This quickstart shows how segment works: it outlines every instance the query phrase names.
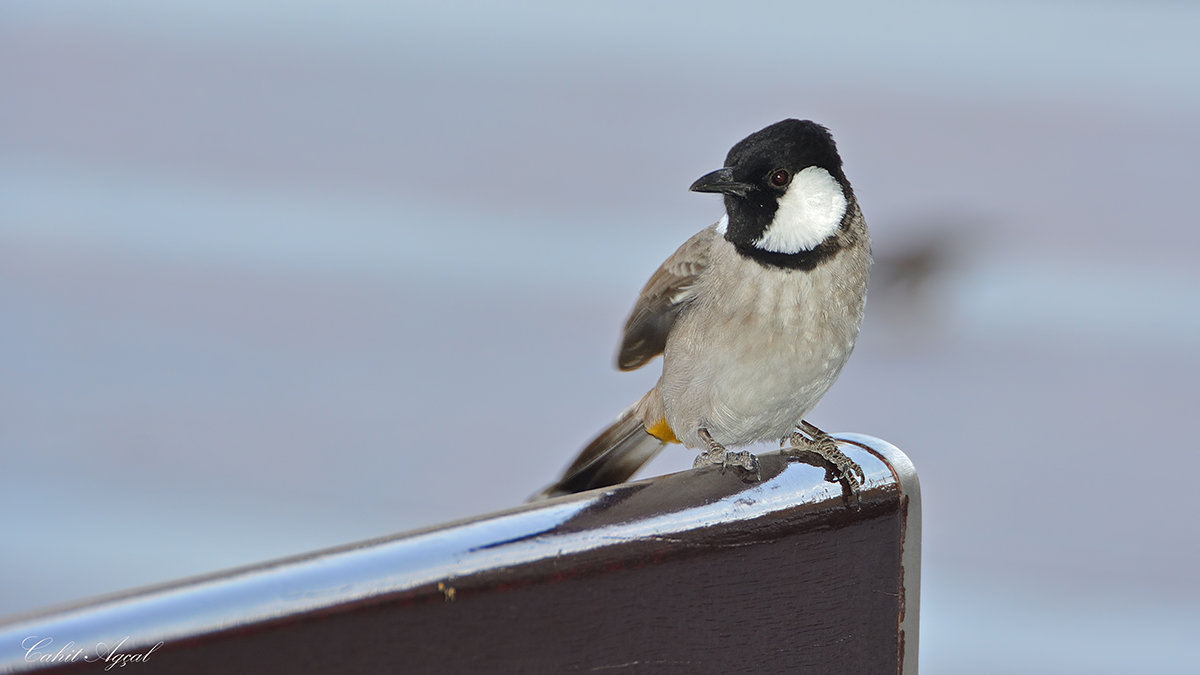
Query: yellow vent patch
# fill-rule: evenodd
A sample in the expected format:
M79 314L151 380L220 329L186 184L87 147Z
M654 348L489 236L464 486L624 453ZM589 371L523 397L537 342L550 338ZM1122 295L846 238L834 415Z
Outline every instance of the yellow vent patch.
M680 443L665 418L646 429L649 434L666 443Z

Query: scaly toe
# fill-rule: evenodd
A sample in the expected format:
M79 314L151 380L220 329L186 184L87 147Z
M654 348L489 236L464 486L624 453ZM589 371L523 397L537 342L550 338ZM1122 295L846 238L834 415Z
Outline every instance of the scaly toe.
M726 454L726 465L735 467L749 474L754 476L756 480L761 480L761 472L759 460L754 454L745 451L739 452L731 452Z
M842 483L845 488L848 502L857 509L861 508L860 501L861 488L865 481L865 474L862 468L842 452L833 438L821 432L811 439L798 431L791 436L793 454L810 453L817 455L834 469L836 480Z
M750 470L753 465L756 464L756 460L751 453L743 451L737 452L727 452L724 460L725 466L729 466Z
M719 453L711 451L707 451L699 454L695 459L693 464L693 468L701 468L709 466L719 465L723 466L725 462L724 453Z

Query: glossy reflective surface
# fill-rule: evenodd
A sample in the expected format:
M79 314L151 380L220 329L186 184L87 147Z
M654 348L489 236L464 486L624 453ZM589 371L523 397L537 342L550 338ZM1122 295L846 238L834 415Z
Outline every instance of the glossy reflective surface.
M546 561L575 560L594 568L619 562L640 550L653 559L709 548L762 542L791 535L819 521L822 527L837 527L901 509L904 515L901 633L905 636L905 672L916 672L919 583L920 500L915 471L905 455L886 443L863 435L841 435L844 451L865 470L860 511L847 506L840 484L827 482L825 470L771 453L762 456L762 482L745 482L733 471L722 473L714 468L680 473L566 497L409 534L386 538L110 597L49 614L26 618L0 628L0 662L9 672L38 666L30 661L30 638L53 638L55 647L70 641L81 648L124 641L125 652L338 608L361 606L374 601L436 588L450 595L494 587L515 577L510 570L546 568Z

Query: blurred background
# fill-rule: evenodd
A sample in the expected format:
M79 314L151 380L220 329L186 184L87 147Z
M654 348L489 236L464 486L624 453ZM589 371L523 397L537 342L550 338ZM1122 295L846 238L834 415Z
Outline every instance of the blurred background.
M864 432L892 441L912 457L922 477L925 511L921 654L924 673L1194 673L1194 637L1200 634L1200 523L1193 512L1200 457L1189 429L1200 397L1200 223L1195 210L1200 161L1200 5L1188 2L522 3L224 0L194 3L9 1L0 6L0 615L512 507L549 481L593 434L654 383L659 366L620 375L612 365L620 328L642 283L674 247L721 215L720 199L686 191L742 137L784 117L811 118L831 127L874 236L877 261L860 345L839 383L809 419L827 430ZM692 453L672 447L649 470L654 474L690 467Z

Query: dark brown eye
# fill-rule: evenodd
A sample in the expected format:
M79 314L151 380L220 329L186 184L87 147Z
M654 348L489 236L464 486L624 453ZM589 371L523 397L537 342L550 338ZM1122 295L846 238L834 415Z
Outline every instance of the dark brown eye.
M777 169L770 175L769 180L772 185L776 187L783 187L787 185L791 179L791 175L786 169Z

